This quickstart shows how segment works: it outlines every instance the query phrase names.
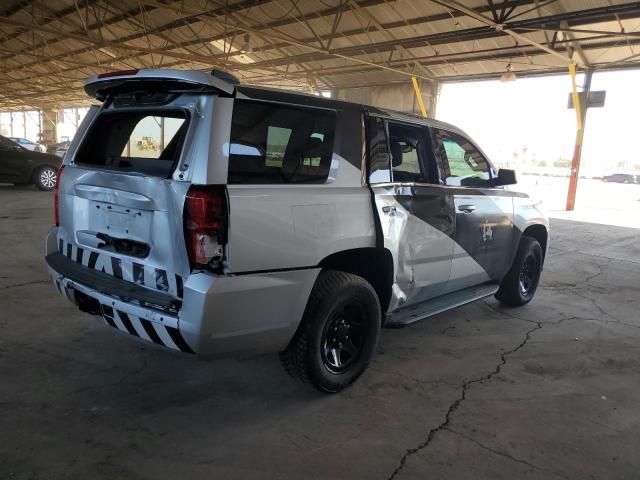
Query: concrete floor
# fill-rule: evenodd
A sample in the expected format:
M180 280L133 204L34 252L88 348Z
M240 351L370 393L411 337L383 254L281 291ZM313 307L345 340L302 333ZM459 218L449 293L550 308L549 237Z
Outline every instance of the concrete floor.
M29 188L0 187L0 478L31 479L284 478L449 479L640 479L640 230L553 220L552 244L540 290L532 304L520 309L504 309L493 299L460 308L400 330L383 330L379 351L371 367L356 385L339 395L325 396L288 379L274 357L207 362L147 345L119 333L86 316L62 299L48 280L42 258L43 237L53 219L52 195Z

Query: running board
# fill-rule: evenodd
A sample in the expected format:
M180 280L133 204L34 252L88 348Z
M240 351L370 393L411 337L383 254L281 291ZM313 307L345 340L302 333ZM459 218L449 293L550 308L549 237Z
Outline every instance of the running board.
M495 294L499 287L496 283L489 283L446 294L435 298L424 301L415 305L407 306L393 312L387 316L386 326L395 327L405 326L418 321L437 314Z

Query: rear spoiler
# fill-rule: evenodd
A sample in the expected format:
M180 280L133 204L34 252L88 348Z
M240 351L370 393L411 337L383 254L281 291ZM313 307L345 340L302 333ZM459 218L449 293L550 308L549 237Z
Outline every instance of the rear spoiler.
M163 69L165 70L131 70L108 73L90 77L85 83L84 88L88 95L101 101L105 100L110 93L130 87L134 88L138 85L145 83L158 88L166 87L171 90L179 89L192 90L208 90L221 92L228 95L234 95L237 79L228 73L215 71L210 74L204 72Z

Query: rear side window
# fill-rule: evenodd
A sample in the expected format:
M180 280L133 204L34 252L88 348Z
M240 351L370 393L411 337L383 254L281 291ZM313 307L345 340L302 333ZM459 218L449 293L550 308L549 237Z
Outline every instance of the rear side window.
M179 159L188 125L186 112L176 111L174 112L130 112L106 113L99 116L90 128L76 157L76 163L111 169L137 172L155 176L168 177Z
M234 106L229 157L229 171L228 184L298 183L324 183L328 176L332 157L336 119L335 112L274 104L237 100Z

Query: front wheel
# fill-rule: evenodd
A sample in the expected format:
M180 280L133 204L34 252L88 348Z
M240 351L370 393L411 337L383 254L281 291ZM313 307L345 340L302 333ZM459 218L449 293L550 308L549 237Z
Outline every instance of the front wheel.
M502 281L499 289L495 296L500 302L510 306L521 306L530 302L535 294L541 274L543 262L542 248L537 240L531 237L523 236L520 241L516 255L511 268Z
M45 191L51 191L55 189L56 185L56 170L52 167L46 166L41 168L36 172L35 179L35 184L38 189Z
M319 276L310 295L301 325L286 350L280 353L281 362L289 374L293 377L312 384L321 391L329 393L336 393L354 382L368 366L377 345L381 324L381 311L377 294L368 282L359 276L339 271L322 271Z

